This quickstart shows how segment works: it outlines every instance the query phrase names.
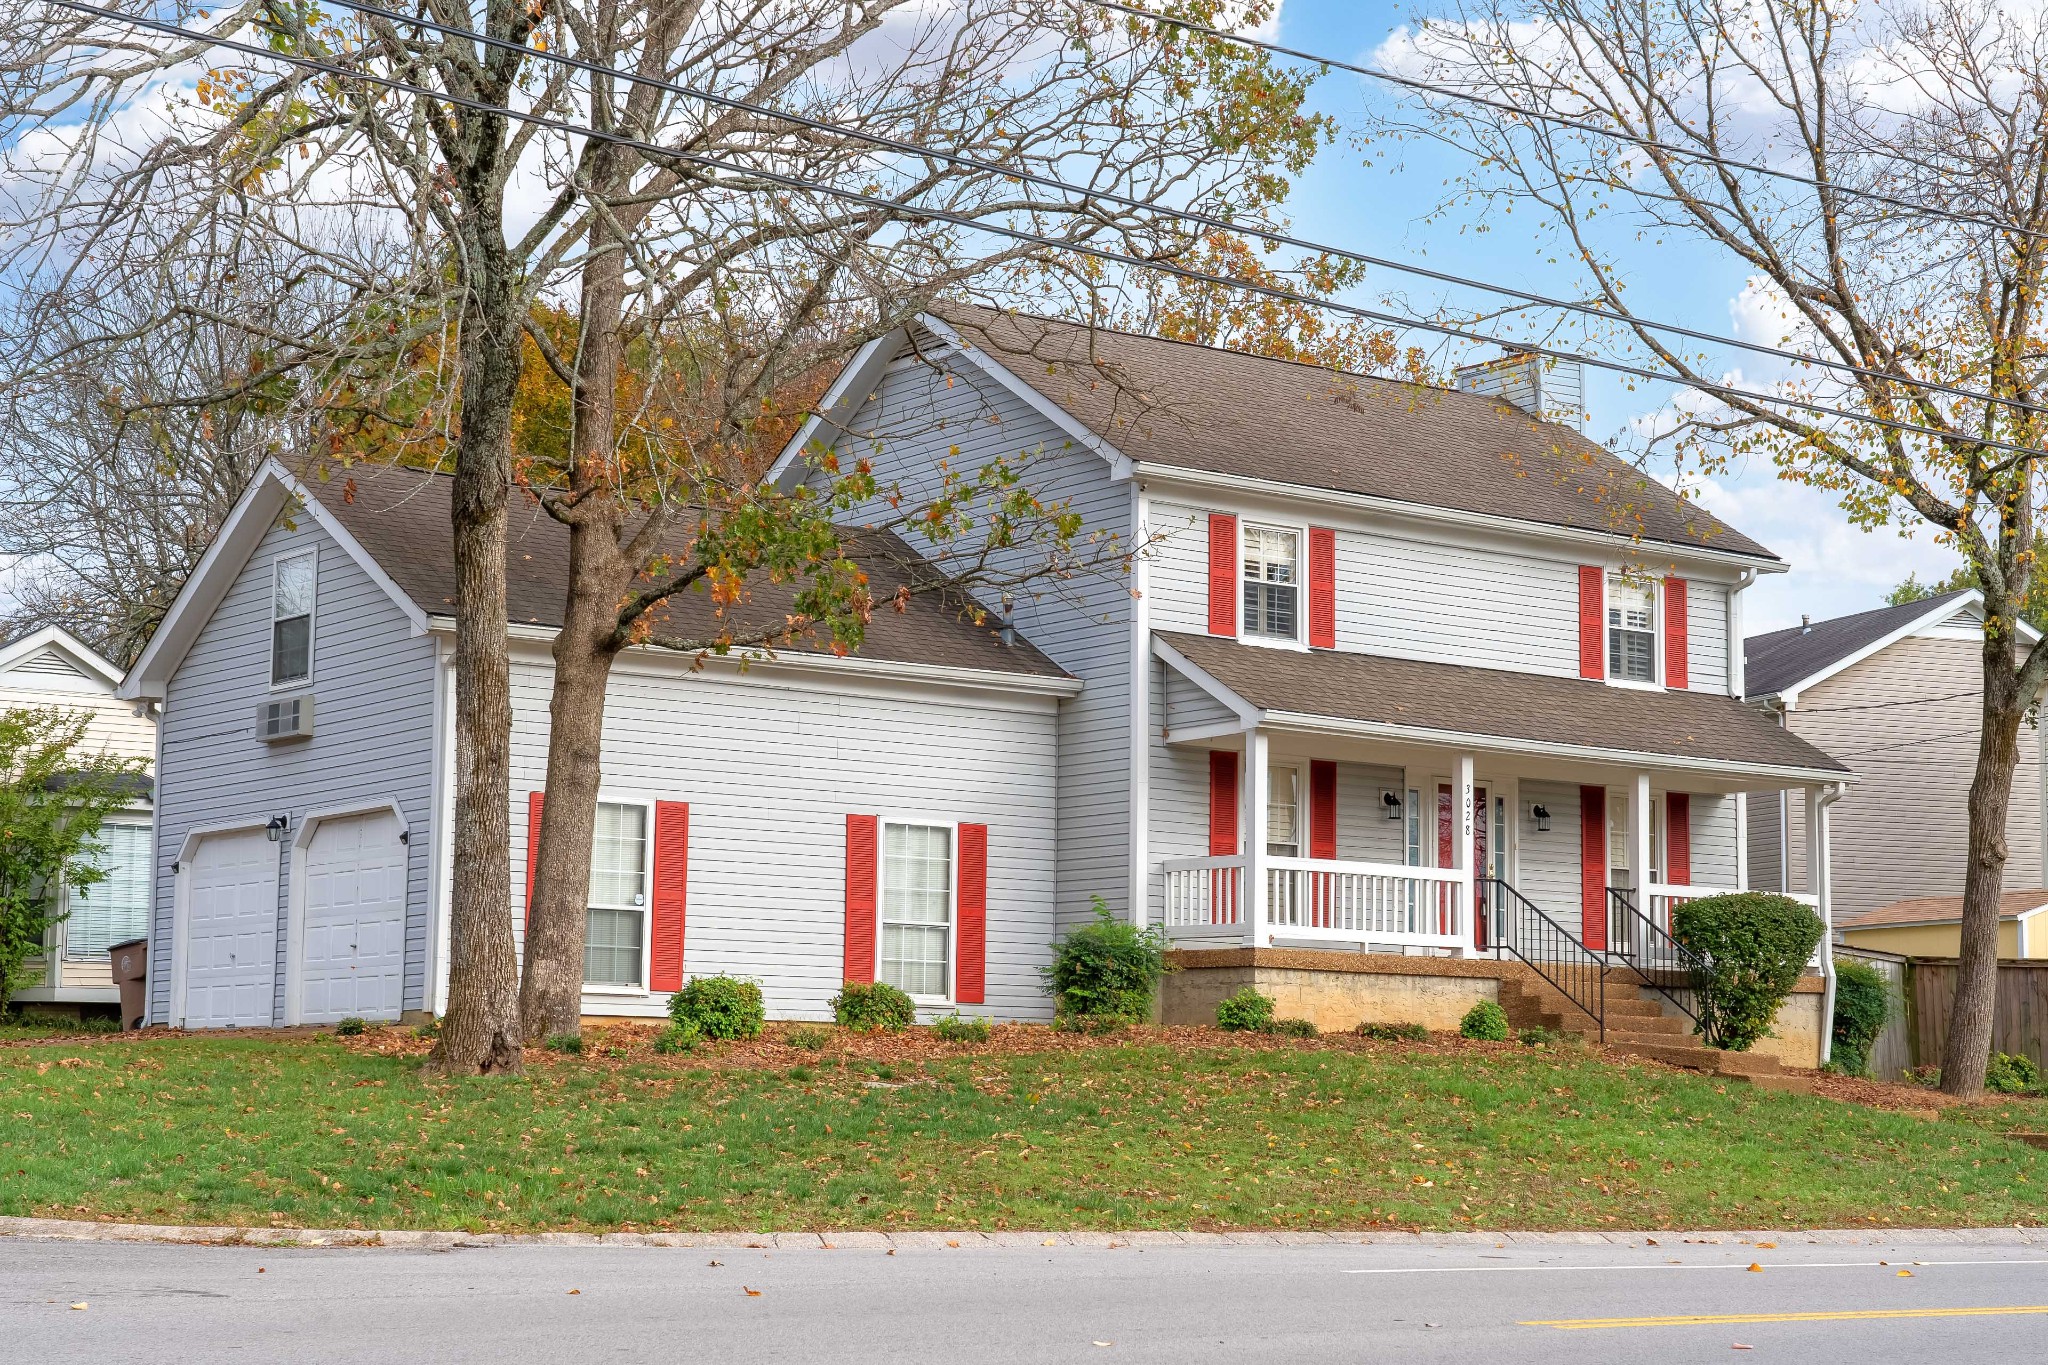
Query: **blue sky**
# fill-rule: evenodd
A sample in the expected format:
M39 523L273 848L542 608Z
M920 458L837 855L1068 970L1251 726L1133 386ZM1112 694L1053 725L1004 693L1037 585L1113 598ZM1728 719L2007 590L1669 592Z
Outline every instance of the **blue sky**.
M1340 138L1298 183L1291 209L1299 236L1547 293L1571 294L1574 272L1554 263L1531 222L1510 221L1484 235L1460 230L1456 221L1423 221L1445 193L1445 179L1464 169L1448 152L1412 144L1391 159L1369 168L1348 138ZM1881 605L1884 592L1914 570L1923 580L1947 574L1957 559L1922 532L1907 540L1890 531L1868 533L1849 527L1832 498L1778 479L1766 462L1756 462L1696 491L1703 503L1792 564L1791 573L1763 577L1745 597L1746 628L1750 633ZM1632 301L1642 313L1723 334L1736 331L1735 305L1746 285L1744 273L1705 249L1666 245L1630 260ZM1383 0L1284 0L1277 41L1316 53L1367 64L1387 37L1422 11ZM1646 385L1628 393L1618 377L1588 371L1589 434L1604 438L1660 406L1671 390ZM1321 107L1352 124L1367 99L1384 102L1387 89L1345 72L1332 72L1317 89ZM1419 305L1438 297L1428 287L1410 281L1408 295ZM1367 291L1404 286L1391 277L1375 275ZM1729 365L1739 364L1742 353L1730 351Z

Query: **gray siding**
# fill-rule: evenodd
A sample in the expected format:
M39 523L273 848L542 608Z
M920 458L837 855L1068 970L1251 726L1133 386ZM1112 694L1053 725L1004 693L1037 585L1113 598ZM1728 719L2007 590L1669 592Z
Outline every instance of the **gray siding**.
M736 678L625 666L611 680L605 717L602 794L617 800L689 802L690 832L684 962L686 977L727 972L759 980L773 1017L823 1019L844 978L845 818L848 814L983 823L989 827L986 1005L963 1011L1024 1020L1050 1017L1037 970L1048 958L1055 914L1049 870L1055 857L1057 715L1050 701L1008 704L928 694L913 701L879 692L789 685L755 672ZM545 780L550 667L543 657L514 662L513 811L515 928L522 925L528 837L527 796ZM658 1015L667 996L589 993L584 1008L597 1015Z
M396 799L410 827L403 1008L426 1008L425 969L430 922L428 852L431 847L434 656L432 641L411 635L407 617L311 517L303 515L267 532L166 687L157 788L158 838L151 951L150 1018L167 1019L174 976L184 965L173 961L174 861L192 828L234 822L261 825L272 815L290 812L296 820L308 810ZM315 735L304 742L266 746L254 737L257 706L269 697L271 574L276 557L311 547L318 550L312 686L315 703ZM287 943L283 909L289 902L289 841L281 841L274 1019L282 1020Z
M1907 898L1961 894L1967 846L1967 798L1977 746L1981 655L1974 639L1910 636L1802 694L1788 721L1792 730L1848 765L1857 777L1831 811L1831 866L1836 920ZM2022 726L2020 759L2013 781L2004 885L2016 889L2042 886L2040 744L2036 727ZM1804 795L1791 794L1789 862L1795 891L1808 891ZM1765 856L1758 866L1767 876L1771 858Z
M1063 927L1086 920L1095 894L1120 910L1127 910L1131 833L1130 749L1131 583L1125 574L1112 573L1038 586L1015 602L1015 621L1022 635L1085 684L1082 694L1061 704L1059 722L1059 833L1056 868L1058 918ZM870 457L880 480L912 493L933 486L939 461L974 469L998 457L1022 463L1027 484L1046 503L1068 502L1084 521L1083 538L1114 536L1120 546L1133 546L1130 486L1113 480L1106 462L977 368L954 357L949 363L952 385L921 363L900 364L883 375L874 396L847 424L860 435L841 439L841 452Z

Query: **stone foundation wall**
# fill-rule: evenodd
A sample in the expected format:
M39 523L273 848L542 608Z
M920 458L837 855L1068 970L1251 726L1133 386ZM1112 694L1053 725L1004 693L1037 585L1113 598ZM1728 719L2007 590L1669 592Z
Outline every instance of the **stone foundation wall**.
M1308 1019L1324 1032L1348 1031L1361 1023L1416 1023L1433 1030L1455 1031L1464 1014L1481 1000L1498 1000L1500 980L1519 969L1495 962L1268 949L1190 951L1172 955L1181 968L1164 978L1159 1019L1165 1024L1214 1024L1218 1003L1247 985L1274 999L1277 1017Z

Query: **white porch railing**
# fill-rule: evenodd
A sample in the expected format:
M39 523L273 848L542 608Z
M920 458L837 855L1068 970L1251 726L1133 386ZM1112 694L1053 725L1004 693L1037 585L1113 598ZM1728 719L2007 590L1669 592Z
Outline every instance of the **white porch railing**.
M1266 938L1349 946L1380 945L1391 948L1463 949L1473 944L1471 920L1465 901L1463 874L1454 870L1398 865L1275 857L1266 860ZM1248 943L1252 934L1243 887L1244 861L1240 856L1165 860L1164 924L1173 941Z

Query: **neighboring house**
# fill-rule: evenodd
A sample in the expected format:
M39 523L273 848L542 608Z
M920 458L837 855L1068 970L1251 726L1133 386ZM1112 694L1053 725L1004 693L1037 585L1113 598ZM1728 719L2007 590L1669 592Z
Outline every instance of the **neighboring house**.
M107 878L87 890L65 887L61 893L65 918L51 927L45 957L28 965L43 974L38 984L14 995L17 1004L40 1006L117 1005L107 946L141 936L147 927L151 828L149 783L138 782L133 804L107 818L99 835ZM0 709L35 707L91 712L85 743L88 748L122 757L153 758L157 729L147 707L115 697L121 671L62 628L48 627L0 647Z
M1553 950L1598 954L1682 897L1746 884L1744 800L1787 792L1823 812L1847 769L1741 702L1740 590L1783 563L1577 434L1482 394L1432 390L1038 319L961 312L927 318L860 351L772 475L791 484L811 476L801 452L833 445L913 491L946 463L1027 456L1032 487L1143 552L1130 575L1084 575L1007 608L1016 644L935 599L880 613L858 657L795 651L747 670L632 649L611 684L584 1002L590 1015L653 1014L684 976L729 970L761 979L773 1015L821 1018L842 982L877 977L905 986L926 1010L1047 1018L1039 977L1056 933L1088 919L1094 896L1193 947L1303 947L1443 959L1491 989L1497 952L1525 949L1541 924ZM446 482L398 470L306 487L273 465L251 489L125 685L165 703L153 1017L177 1024L271 1023L439 1008L445 992L452 693ZM514 916L523 915L528 849L543 808L550 641L563 599L563 531L529 509L512 529ZM381 924L374 998L329 929ZM860 547L885 596L895 544Z
M1966 862L1968 791L1975 768L1982 695L1982 613L1980 593L1972 589L1751 637L1746 643L1746 694L1787 730L1851 765L1858 779L1833 809L1831 884L1837 922L1845 924L1905 899L1960 895ZM1804 811L1796 801L1750 802L1751 885L1770 890L1810 891ZM2006 885L2029 888L2043 884L2044 788L2038 730L2024 724L2007 826Z
M1961 895L1902 900L1838 922L1837 939L1849 946L1917 957L1953 958L1960 956ZM2007 890L2001 897L1998 948L1998 958L2048 960L2048 889Z

